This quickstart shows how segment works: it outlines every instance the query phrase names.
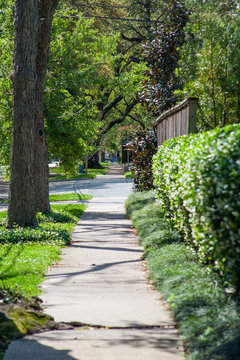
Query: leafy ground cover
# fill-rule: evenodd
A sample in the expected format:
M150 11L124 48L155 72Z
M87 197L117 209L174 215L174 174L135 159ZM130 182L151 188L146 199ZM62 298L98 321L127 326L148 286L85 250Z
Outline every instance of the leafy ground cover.
M196 261L196 256L183 243L180 233L170 228L159 202L155 200L153 192L146 192L133 194L127 199L126 206L127 213L138 231L140 242L145 248L144 254L148 264L151 279L164 298L169 304L179 326L179 331L183 336L187 358L193 360L239 360L240 348L240 310L237 304L224 290L217 276L211 275L207 269Z
M11 229L7 229L5 225L6 221L7 211L0 212L0 318L0 359L2 359L4 351L11 340L24 334L33 332L43 328L50 328L55 326L54 322L48 317L42 314L37 305L37 312L30 309L26 304L28 301L36 307L36 299L40 292L39 284L41 283L50 265L58 260L62 247L70 243L71 239L71 234L76 223L86 208L86 204L60 204L52 205L51 210L48 214L38 214L38 219L39 225L35 228L22 228L18 227Z

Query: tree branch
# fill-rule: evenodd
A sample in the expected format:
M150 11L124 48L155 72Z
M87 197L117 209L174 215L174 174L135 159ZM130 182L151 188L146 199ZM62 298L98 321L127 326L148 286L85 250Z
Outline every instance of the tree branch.
M129 114L134 107L137 103L137 102L135 99L134 101L127 105L125 110L122 114L122 116L113 120L105 126L105 127L99 134L95 144L97 148L99 147L102 137L114 126L117 124L118 124L122 123Z
M144 130L145 128L145 124L141 121L136 118L130 114L128 114L129 117L140 124L141 125Z
M142 37L130 37L132 38L125 36L121 31L121 38L124 40L131 42L136 42L141 43L144 39L144 37L140 36Z
M104 107L101 113L101 120L105 119L104 118L110 110L114 107L123 99L122 95L119 95L108 104Z

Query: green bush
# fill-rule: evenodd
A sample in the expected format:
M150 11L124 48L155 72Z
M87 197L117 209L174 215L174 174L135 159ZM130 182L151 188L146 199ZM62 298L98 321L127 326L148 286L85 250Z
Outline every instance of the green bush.
M196 256L184 244L178 231L170 229L162 208L158 200L149 204L144 204L147 194L137 193L129 196L126 203L126 208L138 232L140 242L145 248L145 257L147 261L150 277L156 287L161 291L161 295L168 303L178 324L178 328L183 338L187 359L196 360L239 360L240 346L240 324L239 309L236 304L225 292L217 276L210 274L207 268L196 262ZM136 210L130 211L134 206Z
M150 190L154 188L153 184L152 165L152 156L156 153L157 149L157 138L155 132L148 129L136 131L135 135L133 140L126 145L126 147L131 153L131 164L132 162L131 170L133 182L133 185L136 191L146 191Z
M153 161L153 169L158 196L166 212L167 216L182 232L188 245L196 252L200 261L207 263L212 270L218 272L227 283L233 285L238 293L240 289L240 278L239 274L240 262L240 200L239 196L240 190L240 125L231 125L223 128L195 135L185 136L165 142L160 148Z

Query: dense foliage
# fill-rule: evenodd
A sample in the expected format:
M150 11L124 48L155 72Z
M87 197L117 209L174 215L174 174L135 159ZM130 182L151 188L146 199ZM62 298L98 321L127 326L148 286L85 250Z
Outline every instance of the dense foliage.
M177 67L180 56L179 53L179 47L184 43L184 31L183 31L188 19L188 15L185 7L176 0L172 0L163 6L164 19L163 23L157 24L153 30L152 37L144 46L146 60L148 68L146 72L147 76L143 83L143 87L141 91L138 95L139 99L142 103L146 104L147 108L157 114L159 114L175 104L177 99L173 92L181 87L180 80L174 72Z
M185 0L186 5L191 11L189 21L185 29L185 38L186 40L180 50L180 59L177 72L177 75L181 77L184 85L183 89L174 94L182 99L188 96L199 96L198 125L199 129L206 130L231 123L239 122L240 116L240 69L240 55L238 50L240 45L240 15L238 3L237 1L214 0L202 1Z
M151 190L153 187L152 164L152 156L156 153L157 147L157 138L155 132L152 130L146 129L144 130L138 130L132 140L132 141L127 144L126 147L130 152L131 156L131 162L132 164L131 169L134 187L137 191L142 191Z
M105 38L99 39L96 31L92 27L92 21L88 19L84 19L82 15L64 6L58 10L54 19L52 29L51 54L48 67L47 86L45 97L45 110L47 129L49 148L50 154L54 157L61 158L62 165L66 171L72 171L77 164L83 157L90 139L96 137L98 127L96 120L98 113L95 97L100 85L105 79L101 75L102 69L100 64L108 66L108 61L105 60L109 52L114 52L114 37L111 44Z
M60 157L65 171L72 172L80 160L84 160L86 156L99 149L100 145L99 139L109 131L115 123L121 123L132 107L126 105L135 93L139 86L139 81L143 76L144 64L127 64L127 57L119 51L119 34L115 32L105 35L94 26L94 20L85 18L79 10L65 5L60 5L55 15L52 28L51 54L48 67L47 88L45 99L48 140L50 153L55 157ZM127 107L127 111L125 115L125 107Z
M227 283L233 285L238 293L240 289L240 279L239 275L240 259L240 232L239 228L240 214L240 203L238 196L240 189L240 169L239 165L240 151L240 125L232 125L226 127L195 135L185 136L165 142L160 148L154 159L153 168L158 195L169 218L184 234L186 242L196 253L200 261L207 264L213 271L217 271Z
M240 19L239 7L237 1L215 0L204 1L186 0L179 1L175 0L162 1L152 0L109 0L103 2L104 7L97 6L85 7L71 1L60 2L53 22L51 51L45 96L45 114L47 125L49 148L51 155L62 158L66 170L73 171L80 158L101 148L102 143L105 149L110 137L116 139L109 131L114 128L113 134L117 134L117 127L121 124L125 125L142 122L147 126L153 119L153 113L165 109L186 96L199 96L198 126L201 130L240 121L240 73L239 69ZM0 81L1 96L0 101L0 164L9 165L11 139L12 85L10 77L12 70L13 42L13 24L14 0L0 0L0 50L1 54ZM139 21L119 21L96 18L90 20L85 18L82 12L86 15L107 16L115 18L132 18ZM147 110L138 103L139 99L149 105ZM140 93L140 98L136 101L135 92ZM156 26L150 21L162 21ZM141 93L141 84L144 78L145 84ZM86 4L92 3L86 0Z
M155 201L153 192L144 192L131 194L125 203L127 212L131 218L135 227L138 231L140 243L146 248L144 254L148 264L150 278L161 293L162 297L168 302L178 324L178 328L183 337L187 359L196 360L238 360L240 350L240 320L238 308L235 302L229 298L218 280L218 276L212 276L207 269L195 261L195 257L182 242L179 232L170 228L165 216L165 212L159 201Z
M137 103L133 96L139 89L145 66L144 62L136 63L129 61L129 54L121 50L119 33L108 24L108 30L104 32L99 24L99 29L94 20L85 18L81 12L82 8L75 7L67 2L60 2L53 20L49 62L46 82L45 97L45 119L49 148L50 157L61 158L65 171L74 172L77 168L77 163L93 150L97 137L106 135L113 126L122 123ZM1 10L0 15L0 50L2 57L0 69L0 88L1 92L0 105L0 162L3 166L9 164L11 142L12 90L12 85L10 77L12 71L13 49L13 40L14 34L13 25L14 0L0 1Z

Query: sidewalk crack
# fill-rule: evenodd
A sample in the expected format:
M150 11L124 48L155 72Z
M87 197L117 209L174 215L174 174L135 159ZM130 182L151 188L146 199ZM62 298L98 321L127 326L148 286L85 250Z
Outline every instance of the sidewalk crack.
M136 326L138 325L128 326L108 326L92 324L85 323L74 321L70 322L64 322L58 323L58 329L61 330L65 330L70 329L68 330L75 329L97 329L118 330L137 330L166 329L177 329L177 325L176 324L170 325L165 324L161 325L142 325Z

